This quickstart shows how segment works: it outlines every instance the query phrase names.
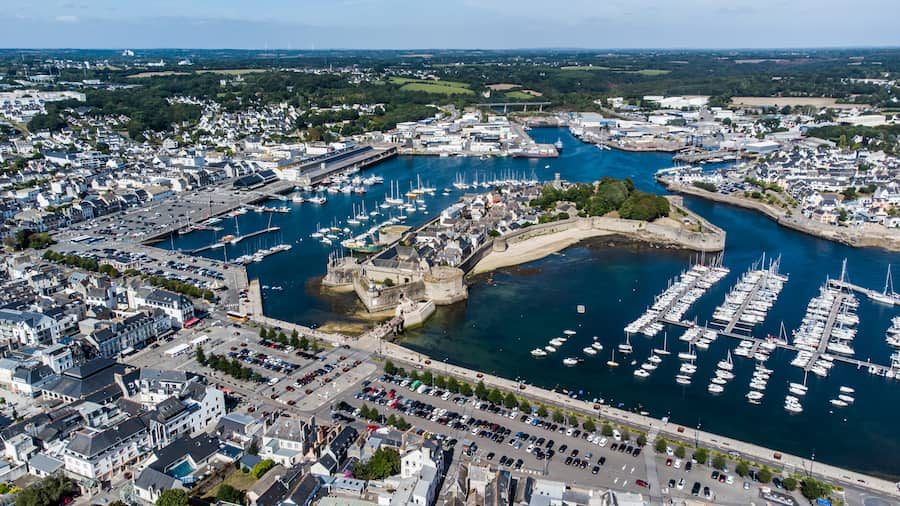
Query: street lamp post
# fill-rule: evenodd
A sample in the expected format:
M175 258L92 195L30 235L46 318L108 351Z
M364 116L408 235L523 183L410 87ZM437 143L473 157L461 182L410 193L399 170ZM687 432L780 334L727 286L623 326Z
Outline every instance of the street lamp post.
M701 428L702 425L699 418L698 417L698 421L697 428L695 434L695 447L699 447L699 432Z

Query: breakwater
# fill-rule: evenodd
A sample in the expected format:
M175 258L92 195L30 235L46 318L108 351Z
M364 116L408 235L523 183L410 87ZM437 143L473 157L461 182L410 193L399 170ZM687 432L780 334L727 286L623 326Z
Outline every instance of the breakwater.
M863 228L837 227L814 222L805 218L790 215L787 211L762 202L757 202L744 198L707 191L699 188L678 183L668 177L658 177L658 181L671 191L690 195L717 202L753 210L762 213L780 225L803 233L855 247L877 247L892 251L900 251L900 230L866 224Z

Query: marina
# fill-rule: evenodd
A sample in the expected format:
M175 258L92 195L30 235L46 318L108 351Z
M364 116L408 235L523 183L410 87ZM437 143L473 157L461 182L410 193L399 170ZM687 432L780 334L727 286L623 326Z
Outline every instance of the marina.
M553 388L584 389L586 398L602 397L614 405L646 410L658 417L666 414L691 426L702 416L704 428L809 455L810 440L793 436L813 422L836 447L817 450L817 458L862 469L871 467L843 445L841 435L858 427L860 416L873 420L852 444L863 453L876 456L888 453L882 442L891 438L886 414L872 406L899 402L897 384L869 371L869 356L877 372L888 373L892 351L883 338L894 314L887 306L860 299L860 337L866 331L877 338L854 343L855 357L837 357L828 378L811 374L802 413L788 417L782 406L788 381L802 382L803 371L788 365L798 349L779 344L765 365L775 371L760 405L747 405L747 383L753 367L749 360L733 356L735 377L719 395L711 396L707 389L717 363L743 339L758 347L778 334L781 320L790 330L799 326L807 303L817 292L826 272L838 273L841 257L860 270L852 280L860 286L882 287L891 255L874 249L855 249L793 232L751 212L686 197L687 206L729 231L725 263L733 273L714 285L673 324L665 322L653 340L631 335L637 365L631 368L616 348L624 339L622 329L667 288L667 280L690 268L691 258L670 251L642 249L613 250L592 244L578 245L541 260L476 279L469 287L469 302L439 309L426 326L406 333L401 345L459 364ZM264 293L266 313L282 320L323 324L335 320L334 307L353 309L350 296L325 298L303 288L305 283L323 274L322 262L333 250L307 238L317 222L325 225L352 214L351 203L383 203L391 179L400 181L401 190L416 184L416 172L439 191L427 201L433 214L459 197L452 184L457 174L468 183L509 167L520 173L535 171L542 180L553 176L527 160L423 157L399 157L378 166L386 184L370 188L365 196L329 194L327 206L307 205L274 219L285 238L302 238L290 252L273 255L264 262L248 264L248 271L264 284L284 286L284 290ZM683 389L673 381L680 361L665 357L648 378L636 378L632 372L655 350L667 349L674 355L688 348L678 337L693 322L705 323L741 276L766 251L781 252L780 270L791 275L765 321L753 328L753 337L707 325L719 335L707 352L696 348L698 370L691 385ZM630 176L640 190L660 192L651 175L658 169L671 166L671 155L610 151L576 143L563 131L534 129L533 134L552 144L560 135L566 147L552 167L568 180L589 181L603 174ZM857 386L856 403L843 409L847 423L822 424L812 421L828 415L840 384ZM578 338L569 341L551 359L535 360L529 352L543 346L566 325L578 331ZM175 247L186 250L212 242L212 232L198 232L175 238ZM791 429L762 433L753 429L759 414L764 413ZM253 212L241 217L241 229L265 228L266 216ZM603 348L594 358L583 352L595 334ZM430 219L431 215L410 214L406 225L416 226ZM586 359L574 367L563 366L562 359L579 354ZM218 224L233 234L233 219ZM222 253L214 250L202 254L221 258ZM578 305L585 305L584 316L575 311ZM871 275L861 267L875 266ZM442 188L454 190L443 196Z

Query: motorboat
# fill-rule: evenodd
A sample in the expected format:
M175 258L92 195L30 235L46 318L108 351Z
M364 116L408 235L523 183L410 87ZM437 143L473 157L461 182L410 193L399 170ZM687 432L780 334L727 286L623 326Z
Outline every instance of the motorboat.
M730 380L734 378L734 374L730 371L724 370L716 370L715 374L717 378L721 378L724 380Z
M591 344L591 347L597 350L598 351L602 351L603 349L603 345L597 341L596 341Z
M711 393L721 393L724 391L724 387L722 385L713 383L713 384L708 385L708 391Z
M547 351L544 350L540 348L537 348L531 351L531 355L535 357L544 357L548 355Z
M724 385L727 384L727 380L723 378L716 376L718 377L714 377L711 379L711 383L720 385Z
M571 336L576 334L576 331L570 330L564 330L563 333L564 334L568 336Z
M838 395L838 399L848 403L852 403L855 401L854 397L844 394Z
M646 363L641 364L641 369L647 370L648 371L652 371L656 369L658 367L654 364L649 362L644 362Z
M850 394L851 394L855 393L855 389L850 387L845 386L841 386L839 389L841 393Z
M681 385L689 385L691 384L691 380L690 376L681 375L677 375L679 376L676 376L676 383L680 384Z
M848 403L842 400L838 399L831 399L829 402L833 405L837 407L847 407Z
M562 346L565 342L565 340L561 338L554 338L549 341L550 344L556 347L558 347Z
M751 391L747 393L745 397L750 400L754 400L758 401L762 399L765 395L761 392L757 391Z
M573 366L578 364L582 360L578 358L568 357L564 359L563 360L563 364L567 366Z
M633 374L637 377L645 378L650 376L650 373L643 369L639 368L634 370Z
M545 350L550 353L556 352L557 350L556 348L550 345L548 345L544 347L544 351Z
M597 354L598 350L590 346L583 348L583 352L588 355L592 356Z

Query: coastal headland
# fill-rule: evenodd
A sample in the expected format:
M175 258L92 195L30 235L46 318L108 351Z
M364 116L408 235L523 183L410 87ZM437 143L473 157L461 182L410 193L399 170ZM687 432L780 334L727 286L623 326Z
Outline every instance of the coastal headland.
M787 210L764 203L737 196L708 191L698 187L681 184L666 176L660 176L656 179L670 191L690 195L709 200L757 211L767 216L780 225L810 235L855 247L874 247L881 248L891 251L900 251L900 230L863 225L858 227L838 227L818 223L803 217L799 217L789 214Z

